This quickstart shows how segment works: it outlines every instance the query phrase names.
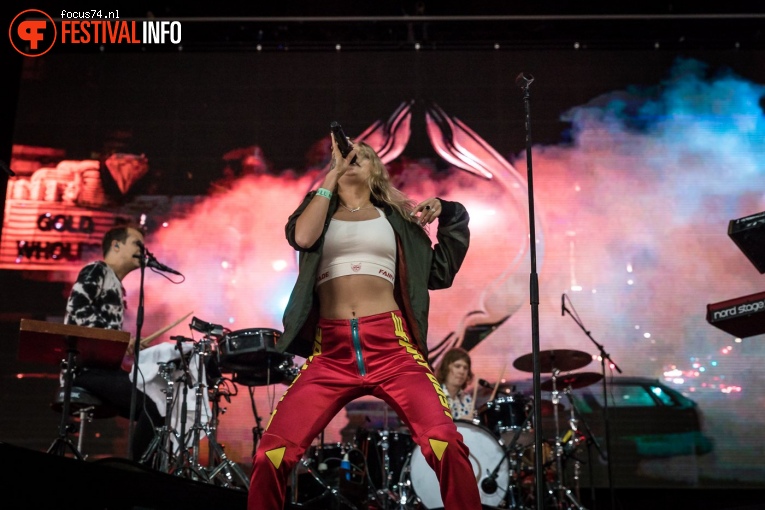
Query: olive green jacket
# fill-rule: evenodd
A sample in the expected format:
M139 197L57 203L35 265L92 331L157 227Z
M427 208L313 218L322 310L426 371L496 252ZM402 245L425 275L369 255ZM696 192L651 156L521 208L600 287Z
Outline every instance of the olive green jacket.
M415 223L409 222L388 204L374 204L383 210L396 235L397 246L396 273L394 288L394 297L407 322L410 332L427 360L427 340L428 316L430 300L429 291L450 287L466 255L469 244L469 216L465 208L460 203L440 200L442 205L442 212L438 217L437 244L433 246L427 233ZM338 198L336 194L332 196L322 234L315 244L306 250L295 243L295 228L297 219L316 194L311 190L289 218L285 228L286 237L290 245L299 252L299 274L283 316L284 331L276 343L277 351L305 357L311 356L318 317L318 298L315 292L315 283L322 252L323 241L331 219L338 207Z

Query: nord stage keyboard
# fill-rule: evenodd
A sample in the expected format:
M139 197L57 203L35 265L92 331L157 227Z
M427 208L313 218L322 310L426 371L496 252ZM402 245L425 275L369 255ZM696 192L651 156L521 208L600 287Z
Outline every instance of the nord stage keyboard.
M742 338L765 333L765 292L759 293L707 305L707 314L706 319L708 323L732 335Z

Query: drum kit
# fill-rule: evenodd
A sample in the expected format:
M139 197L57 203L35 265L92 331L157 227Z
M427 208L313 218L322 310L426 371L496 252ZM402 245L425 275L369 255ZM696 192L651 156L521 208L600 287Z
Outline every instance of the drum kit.
M549 420L555 423L553 435L542 441L544 464L536 475L534 450L534 400L510 387L478 408L475 419L454 421L467 447L483 507L529 510L536 508L535 486L537 482L545 484L543 509L585 509L578 501L580 460L574 455L577 448L588 441L588 436L579 429L581 418L570 391L596 383L603 376L592 372L573 372L592 362L592 356L579 350L559 350L540 351L541 371L551 376L541 383L540 389L550 393L551 399L540 402L545 431L550 428ZM345 510L429 510L443 507L439 483L434 472L427 463L421 450L405 429L390 429L387 417L381 430L358 428L352 441L345 443L324 443L323 436L309 449L293 472L288 500L293 508L315 509L334 508ZM565 462L574 459L574 490L563 484ZM564 394L571 404L567 431L560 435L564 407L560 402ZM512 363L519 370L533 372L532 355L524 355Z
M554 436L542 442L544 463L537 476L534 459L534 399L505 386L499 395L494 391L491 398L478 408L473 420L456 420L455 424L470 452L470 459L482 504L487 507L527 510L535 508L535 483L545 483L545 509L584 509L578 502L579 460L573 455L577 447L589 439L577 427L581 418L570 390L596 383L603 376L590 372L571 372L589 364L593 359L588 353L572 350L540 351L540 372L552 374L539 388L551 394L551 399L540 402L543 423L551 418L555 425ZM249 490L249 479L237 464L229 459L216 439L221 398L228 398L225 380L251 387L292 382L299 372L292 355L278 352L275 347L281 333L268 327L231 331L193 317L190 327L205 334L201 340L173 337L178 343L193 342L193 349L183 350L199 363L191 363L183 356L159 369L167 383L166 422L158 428L154 440L141 460L161 471L235 489ZM405 428L392 425L395 412L381 402L384 415L381 427L358 426L350 442L325 443L322 433L293 470L288 487L288 501L292 508L362 510L429 510L443 507L439 483L421 450ZM168 418L177 402L172 396L179 391L173 387L179 382L184 391L194 387L196 403L191 424L175 428ZM574 492L563 484L564 460L575 459ZM560 402L564 394L570 403L569 429L562 437L559 422L564 407ZM533 372L533 361L530 354L516 359L513 364L519 371ZM209 453L207 465L203 467L200 460L200 441L204 437L208 439ZM207 420L200 412L207 404L202 391L205 386L213 408ZM253 452L263 432L253 399L256 423ZM190 366L197 367L196 384L190 384ZM179 379L174 376L179 370L187 375Z
M156 429L154 439L139 461L160 471L229 488L248 490L249 478L236 463L229 459L217 439L218 418L225 410L220 407L221 397L230 401L231 393L225 380L252 387L292 381L299 371L293 362L293 356L277 352L275 346L281 332L267 328L257 328L226 332L222 326L193 317L190 328L202 333L203 337L197 340L180 336L170 337L177 342L177 351L186 353L159 363L159 375L166 381L162 391L166 396L165 423ZM207 437L209 455L205 466L201 464L201 439ZM256 426L253 431L256 443L262 434L261 419L255 410ZM191 387L194 392L192 412L187 412L188 399L187 394ZM181 419L174 422L172 417L179 415ZM186 416L192 416L189 424Z

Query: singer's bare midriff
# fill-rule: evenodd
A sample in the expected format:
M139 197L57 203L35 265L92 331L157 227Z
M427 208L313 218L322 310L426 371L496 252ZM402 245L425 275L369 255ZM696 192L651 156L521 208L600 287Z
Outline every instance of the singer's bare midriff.
M349 275L331 279L319 286L317 290L320 301L320 317L331 319L346 319L357 318L381 313L398 309L393 293L393 285L388 281L377 276L365 275Z

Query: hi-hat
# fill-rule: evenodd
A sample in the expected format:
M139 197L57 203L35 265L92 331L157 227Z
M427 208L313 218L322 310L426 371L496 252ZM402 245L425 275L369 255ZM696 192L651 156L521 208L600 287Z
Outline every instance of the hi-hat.
M546 372L550 373L554 370L558 370L564 372L576 370L585 366L592 362L592 356L588 353L576 350L559 349L539 351L540 368L540 372ZM514 367L519 370L529 372L533 372L533 352L516 359L513 363Z
M561 390L567 388L575 389L585 387L595 383L601 380L603 376L599 373L593 372L582 372L578 373L573 373L557 377L555 381L556 390ZM542 391L553 391L553 383L552 379L541 382L540 387Z

